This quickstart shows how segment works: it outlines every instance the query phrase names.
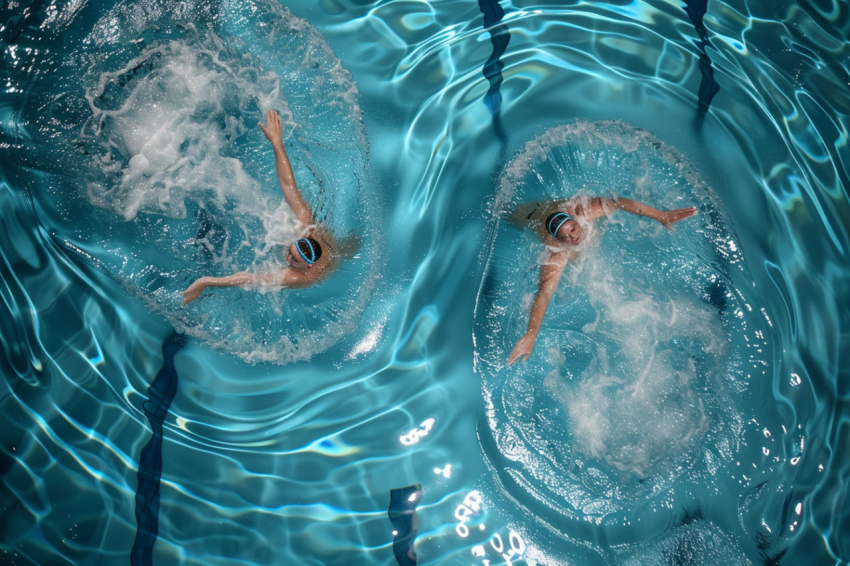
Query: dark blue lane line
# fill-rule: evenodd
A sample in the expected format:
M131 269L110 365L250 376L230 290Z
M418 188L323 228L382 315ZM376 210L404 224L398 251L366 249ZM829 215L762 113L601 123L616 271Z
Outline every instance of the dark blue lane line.
M391 499L388 511L388 515L395 531L393 543L393 552L399 566L416 566L417 560L414 545L415 539L418 533L418 520L415 510L422 498L422 488L420 484L408 486L390 490Z
M137 523L137 531L130 557L131 566L152 566L152 552L158 533L158 517L160 502L160 483L162 472L163 423L177 390L178 382L178 375L174 366L175 355L184 347L184 336L175 332L168 337L163 345L163 366L148 389L148 400L144 402L143 408L152 428L152 437L142 450L139 463L135 515Z
M503 80L502 71L504 64L500 59L505 52L510 41L510 34L507 26L501 22L505 12L497 0L478 0L479 8L484 16L484 27L490 34L493 51L483 67L483 74L490 84L488 91L485 95L484 102L491 112L493 126L497 137L502 144L504 149L506 145L506 135L501 123L500 113L502 100L500 90Z
M708 0L683 0L685 4L684 9L691 20L701 40L694 43L700 52L700 69L702 77L698 95L697 119L700 123L707 113L712 100L719 91L720 87L714 78L711 60L706 51L706 47L713 47L708 38L708 33L703 22L703 18L707 11Z

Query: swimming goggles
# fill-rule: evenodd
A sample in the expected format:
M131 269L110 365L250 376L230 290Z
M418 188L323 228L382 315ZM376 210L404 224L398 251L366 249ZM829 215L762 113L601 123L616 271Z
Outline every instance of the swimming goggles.
M312 264L316 262L316 252L313 245L309 239L303 238L296 241L296 248L299 254L308 264ZM310 253L310 258L302 250L302 243L305 244Z
M559 211L550 215L546 221L546 228L548 233L557 240L557 235L560 228L569 220L574 220L574 218L565 212Z

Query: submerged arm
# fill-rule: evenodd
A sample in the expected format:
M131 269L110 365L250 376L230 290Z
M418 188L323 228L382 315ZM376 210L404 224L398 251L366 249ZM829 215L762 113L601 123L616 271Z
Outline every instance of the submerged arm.
M182 304L185 305L197 299L207 287L242 287L251 285L266 286L278 286L284 288L294 288L305 287L311 284L298 272L291 269L282 269L266 273L239 272L232 275L221 277L202 277L196 280L191 286L181 293L184 297Z
M659 222L669 229L674 230L672 225L697 213L696 207L690 207L665 211L659 210L635 200L624 198L618 198L616 199L601 199L613 204L616 209L624 210L633 214L650 218Z
M553 263L547 263L541 267L538 288L532 306L526 333L517 343L507 361L508 366L519 360L526 361L531 354L549 303L559 282L566 264L570 257L564 252L553 255L550 259Z
M292 169L282 141L282 128L280 118L276 111L267 111L267 125L258 124L267 138L273 144L275 159L276 169L280 186L288 203L301 223L307 225L312 223L312 213L311 208L301 194L297 187Z

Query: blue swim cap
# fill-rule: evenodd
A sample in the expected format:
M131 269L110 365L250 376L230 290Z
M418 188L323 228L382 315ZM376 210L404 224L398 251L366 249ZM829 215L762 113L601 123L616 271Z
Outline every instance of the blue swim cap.
M549 215L546 221L546 228L548 233L557 240L557 234L562 225L570 220L574 220L574 218L565 212L559 211Z
M299 255L309 264L315 263L319 257L311 239L303 238L295 242Z

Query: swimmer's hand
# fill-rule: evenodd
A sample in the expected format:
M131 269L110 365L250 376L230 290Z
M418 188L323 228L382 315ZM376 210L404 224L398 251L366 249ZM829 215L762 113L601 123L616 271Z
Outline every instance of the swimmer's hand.
M282 144L282 124L279 115L276 111L270 110L266 113L267 125L264 126L260 121L258 125L265 135L268 140L273 144Z
M527 332L517 343L507 361L507 365L511 365L518 360L525 362L531 354L537 337L536 333L531 332Z
M686 207L688 208L677 209L663 212L658 220L666 227L671 230L675 230L672 225L686 218L693 216L697 213L697 209L694 207Z
M674 230L673 225L674 224L697 213L696 207L690 207L666 211L660 210L635 200L626 198L618 198L610 202L619 209L624 210L632 214L649 218L658 221L670 230Z
M184 298L181 305L186 305L198 298L200 295L209 285L211 278L209 277L202 277L197 280L184 291L181 294Z

